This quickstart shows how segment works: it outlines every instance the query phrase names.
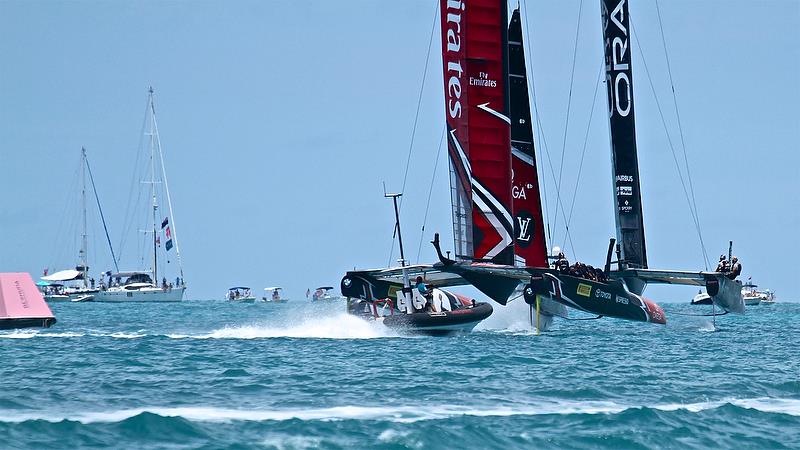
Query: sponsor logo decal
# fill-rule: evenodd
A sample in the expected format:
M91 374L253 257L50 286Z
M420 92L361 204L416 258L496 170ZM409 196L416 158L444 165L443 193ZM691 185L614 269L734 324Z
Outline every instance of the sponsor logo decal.
M577 294L586 297L590 297L591 295L591 291L592 289L590 285L582 283L579 283L577 287Z
M535 226L532 215L526 211L520 211L515 218L514 228L515 230L515 238L518 245L524 248L528 246L532 240L535 230Z
M462 114L462 107L460 101L462 91L461 78L463 74L463 69L460 60L451 61L446 61L447 71L447 97L448 113L451 118L460 118ZM462 13L465 9L465 5L457 0L447 0L446 31L447 53L455 53L457 58L461 50L461 25Z
M623 196L632 196L633 194L633 190L632 186L618 186L617 189L617 194Z
M352 283L352 280L348 278L346 278L345 280L344 278L343 285L346 287L350 287Z
M616 303L625 304L625 305L629 304L629 299L621 296L617 295L615 301L616 299Z
M603 291L599 289L595 289L595 297L605 299L607 300L611 300L612 296L610 293Z
M469 82L470 86L492 87L491 88L497 87L497 81L489 78L489 74L485 72L479 72L479 77L475 78L471 76L469 78Z

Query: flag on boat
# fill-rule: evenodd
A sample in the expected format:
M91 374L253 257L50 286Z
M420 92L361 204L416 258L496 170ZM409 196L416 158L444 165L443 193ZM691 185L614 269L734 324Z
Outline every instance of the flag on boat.
M163 230L169 223L168 217L167 216L162 222L161 227Z
M167 226L165 230L165 234L167 238L167 239L171 239L171 230L169 226Z
M160 238L161 237L157 236L155 242L156 240L156 245L160 246Z
M165 245L166 251L168 251L173 247L173 243L172 239L170 239L166 241Z

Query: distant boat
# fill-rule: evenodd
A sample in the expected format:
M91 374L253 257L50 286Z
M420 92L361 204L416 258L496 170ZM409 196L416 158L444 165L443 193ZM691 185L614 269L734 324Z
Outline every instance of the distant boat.
M280 303L284 303L290 300L281 296L282 287L269 287L264 289L264 295L261 299L266 302Z
M770 304L775 302L774 293L769 289L761 291L757 289L758 286L752 282L751 278L749 276L747 283L744 284L742 288L742 294L745 304L749 306L753 306L761 304L761 303Z
M49 327L56 323L56 319L28 273L0 273L0 329L7 329L37 327Z
M346 298L339 295L335 295L333 291L334 287L330 286L322 286L324 287L319 287L312 293L310 297L312 302L320 301L325 302L342 301Z
M145 234L150 250L151 267L147 270L111 273L107 273L109 284L94 296L94 302L178 302L182 300L186 288L183 273L172 205L164 164L164 159L157 126L154 102L154 92L151 86L148 92L148 101L146 120L149 126L145 135L149 141L149 158L148 164L149 179L141 180L141 185L148 186L149 203L147 216L149 221L148 229L139 231ZM177 276L168 280L162 261L160 266L159 253L163 253L162 258L169 264L173 259L177 259ZM159 220L160 199L166 201L167 213L163 220ZM133 223L141 223L134 216ZM170 257L170 252L174 248L174 257ZM164 242L163 251L161 240L163 235ZM163 194L160 190L159 186L163 187Z
M252 293L250 287L230 287L226 296L226 300L233 302L242 303L253 303L256 301L256 297Z
M62 270L42 277L37 284L46 301L51 302L68 301L87 296L92 296L101 290L95 284L94 279L89 277L88 252L87 209L87 173L90 181L106 235L108 238L108 232L89 165L85 148L81 148L81 208L82 216L81 243L77 266L73 269ZM114 260L114 253L109 238L108 242L112 258Z

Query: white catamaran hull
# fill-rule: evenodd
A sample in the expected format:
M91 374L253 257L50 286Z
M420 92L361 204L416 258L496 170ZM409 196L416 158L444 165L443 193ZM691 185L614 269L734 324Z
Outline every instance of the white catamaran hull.
M130 290L113 288L105 291L98 292L94 297L94 302L133 303L131 302L144 303L175 302L182 301L185 288L180 287L165 290L160 288L144 288L136 290Z

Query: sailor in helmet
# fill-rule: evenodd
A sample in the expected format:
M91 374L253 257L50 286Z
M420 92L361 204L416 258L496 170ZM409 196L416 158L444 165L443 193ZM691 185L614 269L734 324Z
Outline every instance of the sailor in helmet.
M727 274L727 277L732 280L736 279L741 273L742 267L738 260L737 256L733 256L731 259L730 273Z
M557 255L554 264L554 268L558 270L562 273L567 273L569 270L569 263L564 254L559 247L553 247L553 254Z
M730 269L729 263L726 259L725 255L720 255L720 257L718 265L716 269L716 272L725 273L729 271Z

